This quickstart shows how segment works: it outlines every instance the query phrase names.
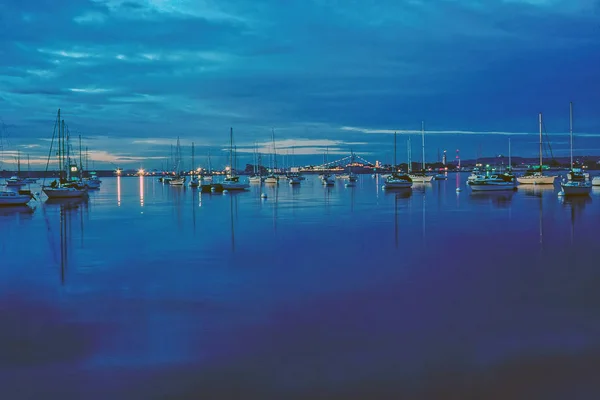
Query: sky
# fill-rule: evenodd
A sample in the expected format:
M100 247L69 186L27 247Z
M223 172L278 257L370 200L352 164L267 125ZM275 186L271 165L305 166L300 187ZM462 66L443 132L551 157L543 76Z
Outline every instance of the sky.
M407 158L407 137L412 136L413 160L420 160L420 128L424 120L426 132L426 159L434 162L445 148L453 157L458 148L463 159L507 153L510 136L513 155L536 156L538 149L538 113L543 112L544 127L556 156L568 155L569 101L574 103L575 154L600 154L600 0L288 0L178 0L3 0L0 4L0 115L3 167L10 168L18 151L38 165L45 165L58 107L73 138L81 135L95 168L133 167L166 168L171 147L180 136L184 161L190 163L192 141L196 144L196 164L204 165L209 151L215 167L226 165L229 131L232 126L240 164L252 161L254 147L268 154L273 128L279 154L295 154L287 160L291 164L320 163L327 148L329 161L354 152L371 161L393 161L393 132L398 130L398 162Z

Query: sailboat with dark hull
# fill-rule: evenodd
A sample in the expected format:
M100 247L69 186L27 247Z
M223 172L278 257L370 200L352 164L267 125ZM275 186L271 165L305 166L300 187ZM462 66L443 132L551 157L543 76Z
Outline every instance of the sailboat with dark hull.
M394 136L394 156L392 170L392 174L388 176L385 180L383 188L387 190L394 189L408 189L412 187L413 183L412 179L409 175L403 174L398 173L397 169L396 154L396 137L397 135L395 131Z
M57 114L57 118L48 159L46 173L48 168L57 130L58 149L57 153L59 169L58 167L59 176L58 179L53 181L49 186L42 184L42 190L49 199L63 199L88 197L88 195L86 187L78 182L78 177L72 176L72 172L77 172L77 168L73 169L70 154L69 135L66 133L64 120L60 119L60 108Z

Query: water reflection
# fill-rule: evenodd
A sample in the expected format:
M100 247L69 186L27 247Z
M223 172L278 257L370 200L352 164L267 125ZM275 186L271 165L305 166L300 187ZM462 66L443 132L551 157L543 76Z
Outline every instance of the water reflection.
M35 208L27 205L21 205L19 206L6 206L0 207L0 216L5 216L20 215L21 217L25 217L34 213Z
M541 197L545 193L554 193L555 189L554 185L520 185L518 189L518 193L522 193L526 196L531 197Z
M469 198L472 203L488 203L492 204L496 208L509 208L516 191L498 192L476 192L471 192Z
M573 243L575 235L575 224L576 220L581 218L581 215L587 204L591 203L592 199L588 196L560 196L559 201L563 206L570 209L570 214L571 230L570 234L571 244Z
M144 177L145 176L141 175L139 177L139 188L140 206L143 207L144 205Z
M80 245L83 249L84 241L84 211L88 212L88 198L79 198L75 199L48 199L45 203L45 208L51 209L59 206L59 258L54 260L60 265L60 276L61 284L65 284L65 276L69 263L69 261L72 257L73 242L72 241L73 219L78 217L80 228L80 236L81 240ZM48 225L48 231L52 238L53 236L52 222L46 213L46 222ZM55 255L54 242L51 238L51 246Z
M121 177L119 174L117 177L117 205L120 206L121 204Z

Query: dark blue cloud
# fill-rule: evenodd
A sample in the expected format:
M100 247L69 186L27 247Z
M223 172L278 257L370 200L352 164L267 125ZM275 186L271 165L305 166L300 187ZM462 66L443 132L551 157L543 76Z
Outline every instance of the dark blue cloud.
M359 1L350 3L328 0L278 2L274 0L205 2L136 0L26 1L7 0L0 7L0 114L5 122L14 124L11 135L14 145L36 143L51 136L53 117L60 106L70 125L90 138L103 137L99 144L108 154L151 155L161 151L168 155L167 141L180 136L187 145L192 141L216 149L225 145L229 126L235 126L237 143L245 147L268 139L273 125L281 137L369 144L340 146L369 154L374 158L390 158L391 136L361 130L418 130L423 119L430 131L464 131L537 132L537 112L544 112L547 131L555 134L568 132L568 101L576 104L576 133L600 133L600 118L597 113L600 95L594 84L600 80L600 8L596 0L384 1ZM482 152L492 154L504 152L506 136L456 134L428 134L428 159L437 158L437 148L458 149L467 157ZM582 151L600 147L599 138L577 138ZM514 151L524 155L535 154L535 146L520 146L516 136ZM150 147L133 144L138 138L162 139ZM405 147L400 146L399 157L405 157Z

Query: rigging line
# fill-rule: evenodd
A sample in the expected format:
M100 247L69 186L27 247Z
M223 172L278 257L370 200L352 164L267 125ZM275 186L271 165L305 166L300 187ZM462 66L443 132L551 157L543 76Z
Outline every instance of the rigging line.
M50 149L48 155L47 163L46 165L44 177L42 183L42 187L46 186L45 185L45 180L47 175L48 167L49 169L50 158L52 154L52 152L54 141L55 140L57 123L59 121L55 121L51 143Z
M550 140L549 139L547 131L546 130L545 123L543 120L542 125L542 129L546 139L546 143L548 148L550 152L551 159L554 160L554 157L552 149ZM546 148L546 155L548 155L548 151Z

